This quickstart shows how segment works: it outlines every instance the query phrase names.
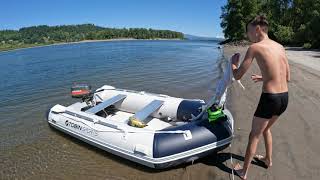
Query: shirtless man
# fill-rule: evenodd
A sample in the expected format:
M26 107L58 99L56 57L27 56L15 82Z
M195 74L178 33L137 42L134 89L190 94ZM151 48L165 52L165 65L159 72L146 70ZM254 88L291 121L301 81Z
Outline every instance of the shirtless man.
M243 76L250 66L253 60L255 58L260 69L262 76L254 74L251 77L254 82L262 81L263 83L261 97L253 118L251 131L249 136L249 140L246 151L243 168L239 163L234 168L235 172L243 179L246 179L250 165L256 151L260 136L263 135L265 143L266 152L266 156L257 155L256 158L264 162L267 167L272 166L272 135L270 130L271 126L275 123L279 116L286 110L288 102L288 87L287 83L290 79L290 74L288 62L283 46L268 38L268 22L264 16L258 16L247 24L247 35L249 39L253 43L248 49L244 59L239 68L238 69L240 54L238 53L232 56L232 66L234 78L238 81Z

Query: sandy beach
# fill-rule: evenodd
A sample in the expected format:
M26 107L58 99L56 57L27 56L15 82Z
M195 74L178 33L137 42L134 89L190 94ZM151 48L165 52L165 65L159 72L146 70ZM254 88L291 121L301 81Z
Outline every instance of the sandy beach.
M272 129L273 137L273 168L265 169L256 164L252 165L249 174L249 179L279 179L283 180L288 179L319 179L320 159L318 155L320 151L320 145L319 141L320 135L320 126L319 122L320 112L320 51L308 51L297 48L286 48L286 50L291 70L291 80L289 84L289 105L286 111L274 125ZM228 107L233 113L235 120L235 138L232 145L232 151L235 162L243 162L243 158L248 140L253 115L261 93L261 83L253 83L249 77L254 73L261 74L255 61L241 81L247 90L240 89L238 85L234 83L230 89ZM243 59L247 47L235 47L229 46L224 48L224 53L227 58L231 57L233 53L240 51ZM264 142L262 138L259 145L257 153L264 154Z

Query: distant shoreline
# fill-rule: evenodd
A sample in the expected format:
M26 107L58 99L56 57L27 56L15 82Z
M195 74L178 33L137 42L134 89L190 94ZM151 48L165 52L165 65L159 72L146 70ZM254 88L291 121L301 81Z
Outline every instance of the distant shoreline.
M49 44L43 44L35 45L37 44L30 45L30 47L19 47L11 49L0 49L0 53L4 52L8 52L20 50L27 49L43 47L54 46L62 45L73 44L87 43L92 42L102 42L119 41L139 41L144 40L151 41L155 41L162 40L160 41L178 40L184 40L182 39L175 38L171 39L164 39L160 38L150 39L143 39L125 38L121 38L117 39L113 39L93 40L86 40L71 42L61 42Z

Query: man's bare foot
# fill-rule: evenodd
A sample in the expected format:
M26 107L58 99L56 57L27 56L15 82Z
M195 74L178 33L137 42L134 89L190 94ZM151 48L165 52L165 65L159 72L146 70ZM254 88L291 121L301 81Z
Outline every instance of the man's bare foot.
M254 159L257 161L260 161L264 163L266 169L267 168L268 168L272 166L272 161L268 160L265 156L259 155L255 155Z
M238 162L234 167L233 169L236 175L238 175L241 179L246 180L247 178L245 172L244 172L242 167Z

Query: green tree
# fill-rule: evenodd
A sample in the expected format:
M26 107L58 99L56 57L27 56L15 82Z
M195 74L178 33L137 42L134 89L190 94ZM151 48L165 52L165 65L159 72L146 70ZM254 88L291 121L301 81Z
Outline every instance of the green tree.
M221 17L222 21L221 22L221 26L225 35L226 38L233 40L240 40L244 38L244 34L245 30L244 27L245 23L244 21L244 17L242 13L242 5L241 1L237 0L228 0L227 5L223 6L222 9L222 13Z
M302 45L306 44L305 47L320 48L320 0L259 0L261 1L253 0L228 0L226 5L222 7L221 26L225 34L225 37L232 41L241 40L245 38L244 33L246 24L253 16L260 14L264 14L267 16L269 23L269 34L270 38L287 45Z
M221 23L221 27L222 27L226 38L233 40L241 40L245 38L245 31L247 22L257 15L259 9L259 5L260 5L258 0L228 0L227 4L226 5L222 7Z

